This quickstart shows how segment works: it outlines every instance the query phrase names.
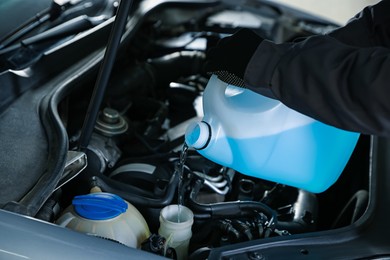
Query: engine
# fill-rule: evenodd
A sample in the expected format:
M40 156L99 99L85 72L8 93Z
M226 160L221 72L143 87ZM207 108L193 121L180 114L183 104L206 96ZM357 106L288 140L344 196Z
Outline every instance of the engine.
M42 208L37 217L77 231L171 258L207 258L208 253L214 248L279 236L284 236L338 227L354 221L362 212L355 212L352 220L348 213L339 214L333 207L342 208L351 196L360 190L359 185L339 193L343 186L338 184L328 192L320 195L283 185L247 176L208 160L184 146L184 133L188 124L202 116L202 94L210 76L203 70L208 51L222 38L242 28L251 28L264 37L276 41L284 41L315 33L304 28L293 27L280 20L280 13L275 7L249 2L243 7L237 8L232 5L212 5L205 7L172 7L159 9L148 16L134 35L121 49L115 64L93 133L85 154L77 153L76 149L82 130L82 126L94 84L94 77L86 77L62 102L59 109L69 137L69 146L75 157L69 167L69 174ZM180 225L190 222L187 234L181 234L186 244L184 250L174 243L175 235L162 235L186 230L180 226L167 233L162 232L163 221ZM329 30L329 24L311 24L317 30ZM349 182L350 176L348 171L343 175ZM342 198L338 203L333 201L338 195ZM359 209L361 205L348 206ZM109 226L100 227L103 222Z

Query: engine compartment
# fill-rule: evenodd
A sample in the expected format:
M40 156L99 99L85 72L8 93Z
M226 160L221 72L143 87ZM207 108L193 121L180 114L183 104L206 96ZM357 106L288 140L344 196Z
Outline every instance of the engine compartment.
M55 223L76 196L87 194L97 186L104 192L117 195L135 207L141 214L147 223L151 236L141 243L140 249L173 258L176 254L164 249L158 234L160 212L164 207L177 204L180 197L184 205L193 211L194 217L192 236L189 245L188 257L195 259L207 258L209 252L214 248L261 239L334 229L352 224L364 213L368 202L369 136L361 136L357 146L340 179L326 192L318 194L246 176L234 170L215 164L189 149L184 162L182 155L185 129L188 123L202 116L201 103L202 93L210 76L202 69L208 52L220 39L242 28L252 28L265 38L281 42L316 33L321 33L334 27L321 21L308 23L301 20L291 21L292 17L282 13L275 7L250 0L240 7L227 1L223 4L197 7L175 6L157 9L148 16L134 35L122 48L116 62L93 134L86 153L88 164L81 171L65 181L46 202L36 217L43 220ZM61 101L58 109L69 138L69 151L76 150L95 79L89 76ZM179 174L179 167L183 167L183 175Z

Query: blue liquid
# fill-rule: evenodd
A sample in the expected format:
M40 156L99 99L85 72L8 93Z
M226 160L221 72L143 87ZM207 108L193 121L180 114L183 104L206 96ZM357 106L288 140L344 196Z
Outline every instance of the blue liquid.
M346 165L356 145L359 134L345 131L325 125L319 122L316 122L309 125L289 130L276 135L246 139L236 139L230 138L211 140L209 146L198 152L213 161L220 164L234 169L244 174L255 177L303 189L309 191L317 193L323 191L336 182ZM220 145L217 143L225 143L225 145Z
M177 190L178 196L178 208L177 223L180 223L181 221L181 209L183 204L184 206L183 197L183 181L184 175L183 177L184 172L184 168L188 150L188 147L186 143L184 143L180 155L179 161L176 166L176 169L174 169L178 172L179 178L178 186Z

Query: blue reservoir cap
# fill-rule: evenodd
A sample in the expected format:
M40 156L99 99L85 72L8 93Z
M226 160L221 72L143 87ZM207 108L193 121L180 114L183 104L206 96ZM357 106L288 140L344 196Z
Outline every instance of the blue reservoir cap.
M108 193L100 192L98 193L93 193L85 195L75 196L72 202L74 208L76 213L83 217L87 219L94 220L105 220L113 218L127 211L128 206L126 202L120 197L114 194Z

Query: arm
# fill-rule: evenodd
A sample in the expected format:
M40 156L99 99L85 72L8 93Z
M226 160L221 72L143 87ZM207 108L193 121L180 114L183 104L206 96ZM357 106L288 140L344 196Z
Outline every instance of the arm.
M390 10L390 0L383 0L376 5L367 7L348 22L345 26L333 31L328 35L344 43L352 46L363 47L381 46L386 47L390 47L390 17L388 14Z
M277 45L267 41L263 41L258 48L247 67L244 79L248 88L258 93L278 99L288 106L302 113L329 124L341 128L368 134L390 134L390 50L382 47L362 48L348 46L328 36L315 36L298 43Z
M247 66L244 78L247 87L252 90L261 94L278 99L289 107L323 122L340 128L369 134L390 135L390 49L383 47L367 47L371 46L389 46L390 32L390 20L385 13L390 9L390 1L386 0L373 7L366 9L346 26L326 36L312 36L300 42L294 43L275 44L269 41L263 41L259 46ZM372 14L376 15L374 20ZM365 47L360 48L354 46Z

